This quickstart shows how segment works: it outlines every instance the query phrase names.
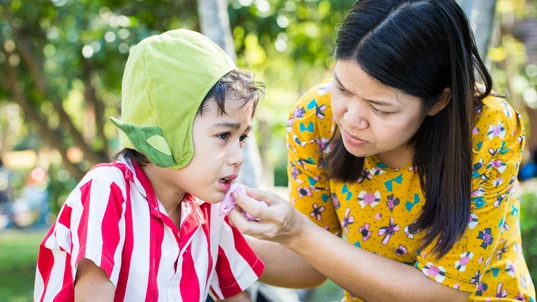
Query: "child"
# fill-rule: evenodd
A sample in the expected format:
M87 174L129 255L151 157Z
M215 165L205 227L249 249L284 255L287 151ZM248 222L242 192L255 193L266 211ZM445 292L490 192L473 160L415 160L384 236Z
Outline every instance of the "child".
M40 246L37 266L34 301L70 301L74 300L113 301L205 301L209 290L215 298L230 301L250 301L244 290L258 279L264 268L263 263L250 248L241 234L218 213L218 202L222 200L236 177L243 161L242 148L250 130L252 116L264 89L247 74L237 70L232 60L217 46L201 34L186 30L176 30L142 40L132 51L127 62L122 84L122 121L111 119L122 132L120 138L124 148L112 163L98 165L88 172L68 198L54 224Z

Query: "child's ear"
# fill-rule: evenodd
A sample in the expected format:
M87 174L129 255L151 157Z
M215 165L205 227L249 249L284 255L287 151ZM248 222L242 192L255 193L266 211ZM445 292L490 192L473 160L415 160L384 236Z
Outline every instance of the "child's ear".
M445 88L441 95L439 100L427 113L427 115L432 116L436 115L438 113L442 110L448 105L452 98L451 97L451 90L448 86L448 88Z

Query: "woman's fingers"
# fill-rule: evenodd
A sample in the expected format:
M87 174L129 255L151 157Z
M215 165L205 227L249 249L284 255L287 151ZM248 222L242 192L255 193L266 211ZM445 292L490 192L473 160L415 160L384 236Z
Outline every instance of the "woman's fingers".
M270 226L266 224L249 221L246 218L242 213L240 208L236 207L229 213L230 220L235 227L242 233L248 234L260 238L266 238L265 234L270 230Z
M270 208L267 204L263 204L264 200L260 200L258 201L236 191L233 193L233 197L237 203L240 208L241 208L249 214L253 216L262 220L270 220L274 215L274 210Z
M295 233L300 227L301 218L293 207L286 201L278 195L271 192L255 189L247 189L247 195L236 191L232 193L234 198L238 205L230 214L230 218L238 229L242 232L253 236L262 239L280 242L287 239L290 235ZM243 216L243 211L259 219L257 222L249 221Z
M250 197L257 200L262 201L269 205L282 202L287 202L279 196L271 191L267 191L253 188L246 188L246 194Z

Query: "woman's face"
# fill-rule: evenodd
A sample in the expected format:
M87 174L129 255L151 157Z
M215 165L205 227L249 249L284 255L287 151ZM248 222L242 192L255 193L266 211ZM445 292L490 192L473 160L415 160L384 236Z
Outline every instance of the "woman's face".
M422 107L422 102L419 98L407 95L400 91L382 84L372 78L355 62L338 60L334 72L334 79L332 85L332 106L334 117L342 136L345 148L352 154L358 157L364 157L376 155L379 160L391 168L401 168L412 160L413 150L408 146L408 142L418 130L426 115Z

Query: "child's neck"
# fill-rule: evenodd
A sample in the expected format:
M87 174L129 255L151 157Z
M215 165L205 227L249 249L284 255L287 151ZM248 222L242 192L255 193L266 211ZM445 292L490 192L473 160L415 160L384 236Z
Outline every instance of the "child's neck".
M156 196L158 200L164 207L167 213L170 217L175 216L176 212L180 212L180 205L186 193L171 182L169 177L165 174L167 169L165 168L161 168L151 164L141 167L150 181L153 188Z

